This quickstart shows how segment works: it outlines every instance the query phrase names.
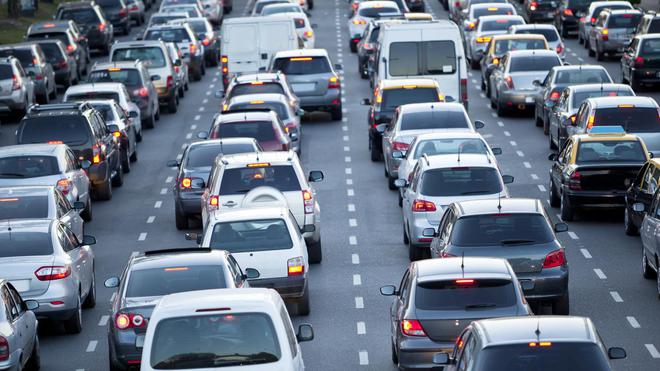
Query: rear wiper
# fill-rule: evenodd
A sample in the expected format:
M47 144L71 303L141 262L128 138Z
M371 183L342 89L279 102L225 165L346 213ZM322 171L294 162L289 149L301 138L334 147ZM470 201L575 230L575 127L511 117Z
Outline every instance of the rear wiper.
M497 305L493 303L482 303L480 304L470 304L465 306L465 309L472 309L489 308L494 307Z
M478 191L470 191L462 192L461 195L469 195L482 194L486 194L491 193L490 191L482 190Z
M502 240L501 239L500 244L505 245L526 244L532 243L536 242L534 240L524 239L505 239L507 240Z

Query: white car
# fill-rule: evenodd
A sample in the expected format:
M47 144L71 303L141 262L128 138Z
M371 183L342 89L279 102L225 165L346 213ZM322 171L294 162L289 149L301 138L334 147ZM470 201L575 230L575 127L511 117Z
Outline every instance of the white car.
M271 17L275 17L287 19L290 19L294 22L297 34L304 44L304 49L313 49L315 46L315 35L312 24L310 22L308 17L305 13L301 12L288 12L286 13L276 13L268 16ZM269 7L263 8L265 9Z
M222 289L195 291L166 295L158 304L154 310L143 341L142 361L140 367L142 371L190 369L192 355L196 355L194 361L195 369L235 371L255 371L276 370L301 371L305 369L299 342L310 341L315 337L310 324L300 324L295 335L286 307L275 291L269 289L243 288L239 289Z
M562 60L564 60L566 55L565 45L563 43L558 31L554 25L550 24L526 24L524 25L514 25L509 28L508 33L513 34L539 34L544 36L551 50L555 50Z
M392 1L365 1L359 3L354 15L348 20L349 38L349 44L351 52L357 52L357 46L368 24L372 20L387 17L396 17L401 15L401 13L396 2Z
M309 285L308 283L309 267L306 244L295 218L287 207L278 206L286 202L272 202L256 199L250 203L252 207L225 212L217 211L210 215L208 223L204 227L203 237L195 236L203 247L223 249L231 253L241 267L250 267L259 271L259 278L249 280L250 287L267 287L276 289L285 301L296 305L298 314L307 315L310 311ZM265 207L261 207L260 203L265 203ZM195 235L186 235L190 238Z

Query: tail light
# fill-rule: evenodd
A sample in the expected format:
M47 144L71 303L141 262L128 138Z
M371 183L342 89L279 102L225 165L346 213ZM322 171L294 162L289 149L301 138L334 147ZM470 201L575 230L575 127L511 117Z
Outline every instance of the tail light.
M67 195L69 193L71 184L69 180L65 178L58 180L58 182L56 184L56 188L61 191L64 195Z
M461 79L460 82L460 89L461 99L463 104L466 105L468 101L468 94L467 83L467 79Z
M313 37L313 31L306 31L305 33L304 31L304 36L308 39L312 37Z
M568 183L569 187L569 189L574 190L581 190L581 175L579 171L575 171L570 175Z
M68 46L67 44L67 52L71 53L75 51L77 47L73 44L69 44Z
M328 84L328 89L340 89L341 87L340 81L339 81L338 77L334 76L330 78Z
M107 27L108 26L104 23L101 23L97 26L99 31L105 31Z
M549 99L554 102L555 102L559 99L560 95L560 92L558 91L554 91L550 94Z
M634 62L635 67L639 68L644 66L644 58L640 56L637 56Z
M149 93L148 89L146 87L142 87L144 88L137 89L133 91L133 95L143 97L148 97Z
M351 22L355 25L362 25L366 24L366 21L361 19L356 19Z
M190 43L192 44L189 44L189 51L191 55L196 54L197 54L197 46L198 45Z
M572 9L570 9L566 8L565 10L564 8L563 14L566 16L572 16L574 15Z
M490 37L477 37L476 42L479 43L486 43L490 42L492 38Z
M0 361L7 361L9 358L9 354L10 354L9 350L9 346L8 342L6 338L2 336L0 336Z
M393 151L407 151L410 145L409 143L401 142L396 142L396 141L392 143L392 147Z
M546 256L543 264L543 268L553 268L561 266L565 264L566 260L564 250L563 248L551 252Z
M209 209L212 210L216 210L219 206L219 196L217 195L211 195L209 199Z
M593 25L596 21L596 18L594 17L593 16L590 20L590 21Z
M531 11L535 11L536 10L538 6L538 2L534 1L530 3L530 9Z
M174 66L174 69L175 73L178 73L176 74L180 73L180 66Z
M413 202L412 207L412 211L415 212L434 212L437 210L436 205L432 202L420 199L415 199Z
M67 277L71 274L71 266L44 266L33 272L39 281L47 281L58 280L63 279Z
M127 313L119 313L115 318L115 327L120 330L125 330L133 328L142 328L146 327L147 323L143 316L139 314Z
M128 12L126 8L121 8L119 12L119 16L124 17L128 15Z
M15 74L12 78L12 91L19 90L21 89L21 84L17 76Z
M454 5L455 5L455 8L460 8L460 1L456 1Z
M559 43L556 48L556 52L557 54L561 54L563 52L564 48L563 44L561 43Z
M363 48L368 51L375 49L373 48L375 47L371 44L367 42L366 41L363 45Z
M96 143L92 148L92 163L94 164L98 164L101 162L101 158L102 154L100 148Z
M591 129L594 125L595 121L595 117L594 115L590 115L588 119L587 125L586 128L587 130Z
M499 65L499 61L500 62L498 57L493 57L492 60L492 64L495 65Z
M511 76L506 76L504 80L506 84L509 89L514 89L514 85L513 80Z
M121 131L114 131L112 134L114 138L120 138L122 135Z
M404 335L409 336L417 336L415 337L427 336L423 328L418 320L404 319L401 323L401 328Z
M468 24L468 28L471 29L471 30L476 28L476 24L475 22L471 22Z
M221 55L221 68L223 76L228 74L228 57L223 55L222 57Z
M305 214L312 214L314 211L314 201L312 192L309 190L304 190L302 191L303 203L304 201Z
M209 46L210 44L210 40L208 38L204 38L206 39L202 40L202 44L205 46Z
M601 39L605 41L607 41L609 38L609 30L605 28L606 29L602 29L601 34Z
M39 74L35 74L35 80L40 81L44 80L43 79L43 75Z
M185 177L180 180L179 184L179 188L182 190L187 190L195 188L199 188L199 183L197 187L193 187L193 180L201 180L201 178L189 177Z
M137 5L132 5L128 10L132 12L138 11L139 10Z
M166 89L168 89L168 90L172 88L174 83L173 76L168 76L166 82Z
M62 61L57 64L58 69L59 68L60 69L67 68L68 66L68 62L65 60Z
M354 11L357 10L357 9L359 5L357 2L355 2L351 4L352 6L352 8Z
M302 256L301 256L293 258L289 259L288 258L287 265L288 276L294 276L303 275L305 271L304 265L304 261Z

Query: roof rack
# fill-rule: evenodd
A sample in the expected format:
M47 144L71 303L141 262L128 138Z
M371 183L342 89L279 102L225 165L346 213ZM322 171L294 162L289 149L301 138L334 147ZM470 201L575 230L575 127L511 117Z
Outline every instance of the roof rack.
M85 102L72 102L68 103L61 103L41 105L37 104L32 105L27 112L41 112L59 110L75 109L80 111L90 109L94 109L89 103Z
M213 251L213 249L205 247L186 247L184 248L177 248L167 249L151 250L143 252L144 256L150 256L164 254L180 253L187 252L200 252L209 253Z

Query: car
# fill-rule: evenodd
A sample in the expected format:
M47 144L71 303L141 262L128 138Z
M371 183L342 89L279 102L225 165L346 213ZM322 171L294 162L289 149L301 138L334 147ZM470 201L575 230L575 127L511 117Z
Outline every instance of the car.
M103 55L107 55L114 40L114 25L106 18L105 13L98 4L84 1L76 1L72 2L59 3L56 12L55 19L60 20L73 20L86 38L90 49L97 49L101 51Z
M151 14L145 30L153 26L158 25L166 24L172 21L182 19L186 19L190 18L189 14L184 12L166 12L168 13L160 12L156 12ZM139 35L138 38L142 38Z
M472 33L477 29L479 23L479 19L484 16L493 16L498 15L502 16L517 15L516 11L512 4L505 2L493 2L479 3L472 1L466 9L462 17L461 15L463 40L466 45L469 43Z
M457 25L461 25L466 18L471 19L469 10L472 5L480 4L493 3L497 3L502 4L508 2L505 0L460 0L458 1L448 2L449 18L454 21ZM477 19L478 17L473 18Z
M342 105L341 82L337 71L342 70L342 66L338 64L333 65L328 54L325 49L300 49L280 52L273 55L270 66L270 71L280 71L285 74L294 92L299 99L301 108L308 112L317 111L325 111L329 112L333 121L340 121L343 116Z
M429 257L429 246L433 239L425 235L424 231L430 228L435 229L439 225L444 213L453 202L510 197L506 185L514 181L512 176L501 176L497 162L488 154L477 154L470 152L462 153L462 147L456 153L439 155L422 155L410 173L410 182L406 179L399 179L394 182L397 187L402 188L403 242L407 245L409 252L409 259L413 261L422 258Z
M626 358L626 350L616 347L606 348L599 333L589 318L572 316L532 316L528 317L487 319L473 322L458 338L451 355L439 354L435 361L438 366L445 365L444 371L458 371L468 363L480 370L489 370L500 366L509 369L536 367L558 369L610 371L609 359L619 359Z
M135 24L139 26L144 24L146 21L146 9L145 11L146 6L142 0L125 0L129 15L129 19L135 22Z
M522 5L523 13L525 18L528 23L538 23L550 21L554 20L557 7L557 3L553 0L524 0Z
M187 24L175 25L168 24L153 26L145 31L143 40L161 40L165 42L171 42L176 43L177 47L182 51L184 63L188 64L189 69L192 74L194 81L199 81L205 73L205 67L203 46L190 26Z
M169 161L167 165L177 169L176 181L172 189L175 205L175 220L177 229L187 229L191 218L201 216L201 196L208 180L212 168L218 156L250 152L258 152L262 150L255 138L228 138L226 139L216 139L194 142L187 146L180 161L178 160Z
M107 127L119 143L121 152L122 170L125 174L131 172L131 163L138 161L137 142L137 129L130 119L128 113L113 100L88 100L87 102L103 116Z
M352 53L357 52L357 45L364 33L367 23L374 19L379 19L385 17L397 17L402 14L397 5L394 1L364 1L359 3L353 16L349 18L348 25L349 46Z
M67 199L67 203L80 211L80 216L87 222L92 221L91 186L88 176L84 169L90 166L89 160L80 160L66 144L22 144L0 147L0 187L25 186L54 186ZM78 202L82 203L83 209L79 208ZM62 201L62 207L62 211L65 205Z
M660 179L660 160L652 158L651 157L642 167L630 185L626 192L625 198L624 221L625 233L630 236L639 235L640 229L645 217L646 213L652 209L652 204L655 199L655 195ZM652 213L648 217L655 217ZM635 204L642 204L637 206Z
M263 72L252 74L235 75L228 84L225 90L216 92L216 95L222 98L221 108L231 99L240 95L270 93L284 94L289 100L292 107L296 110L300 107L300 100L295 94L285 75L279 70L274 72Z
M557 10L553 21L556 28L560 33L561 36L565 38L572 34L578 33L578 29L581 18L585 16L591 1L577 0L560 0L557 6Z
M203 7L202 10L205 19L217 26L221 24L223 20L225 11L224 13L223 1L215 0L202 0L201 2Z
M499 64L503 56L510 50L542 50L549 49L548 43L544 36L535 34L502 34L493 36L487 46L481 59L481 65L480 69L481 75L481 89L485 91L486 96L490 96L491 89L490 82L490 76L492 72ZM512 29L520 26L511 26Z
M0 263L3 273L3 278L10 281L24 300L33 300L38 302L38 307L33 311L39 320L45 319L62 323L66 334L79 334L82 329L82 308L94 308L96 301L96 294L94 268L94 253L91 246L97 242L93 236L84 236L81 242L72 231L57 220L41 219L6 220L7 228L0 231L0 238L3 242L3 247L0 251Z
M65 88L76 84L80 81L80 77L78 75L77 63L74 57L67 54L65 45L60 40L52 39L46 39L44 40L36 40L32 42L38 44L41 48L47 60L51 65L54 71L56 84L63 86Z
M250 287L247 278L255 278L260 275L256 270L249 268L243 271L231 254L222 250L214 250L206 248L194 247L190 248L176 248L148 251L132 255L129 259L120 277L116 276L106 279L104 285L109 288L117 288L116 294L111 301L111 319L107 327L110 370L128 370L140 363L142 349L136 346L136 339L145 335L154 309L160 300L167 295L183 292L217 289Z
M589 49L589 36L591 29L595 24L599 15L603 10L608 9L614 10L621 9L633 9L632 4L628 1L620 1L594 1L590 3L587 10L581 18L579 18L578 29L578 42L584 45L586 49Z
M393 363L402 370L423 368L434 369L433 359L436 352L451 353L457 336L475 319L528 316L533 314L526 301L516 275L508 262L504 259L472 257L448 259L429 259L411 263L405 271L398 289L392 285L380 287L381 295L396 297L389 309Z
M549 157L553 162L549 175L549 198L551 207L560 207L561 220L572 221L576 212L584 208L614 208L624 206L626 192L642 167L650 157L644 142L637 136L625 133L622 127L595 126L585 134L571 136L560 153Z
M203 47L206 66L217 66L220 59L220 34L214 30L210 22L205 18L187 18L185 19L178 19L167 22L170 24L175 24L188 23L197 36L198 40L201 40Z
M549 133L549 115L552 108L557 102L563 90L567 87L582 84L608 84L614 82L605 68L599 65L585 65L581 64L576 66L556 66L551 69L539 86L538 94L535 98L534 118L537 127L543 127L545 135Z
M252 8L250 12L250 17L260 16L262 11L266 6L276 4L288 4L293 2L289 0L256 0L253 4L251 4Z
M507 258L522 285L526 300L538 304L549 303L553 314L568 315L570 306L568 285L569 275L569 267L565 254L565 250L554 233L567 231L568 227L565 223L557 223L553 226L541 201L537 199L509 198L496 198L452 203L446 210L437 229L430 229L422 234L433 238L430 248L432 257L439 258L477 256Z
M264 109L255 109L224 111L214 117L210 130L198 133L198 139L221 139L241 137L248 137L255 138L263 149L267 151L288 151L293 148L292 139L286 132L284 128L284 124L277 114L269 108Z
M425 4L423 0L405 0L407 6L410 10L412 12L425 12L426 8L425 9Z
M17 144L35 144L40 143L67 144L73 151L75 157L80 161L88 161L90 166L85 169L91 183L93 197L100 200L108 200L112 198L112 186L119 187L123 184L123 176L119 145L106 126L102 116L89 104L82 102L74 102L45 105L36 105L32 107L21 121L16 132Z
M145 337L141 369L145 371L161 369L164 361L172 368L187 368L188 363L182 360L187 354L202 352L211 356L196 363L203 367L216 367L219 363L240 371L258 367L297 371L304 370L302 354L299 343L312 340L315 336L310 324L300 324L296 335L284 304L274 290L250 288L251 289L231 289L209 290L169 295L162 299L155 309ZM230 344L232 355L214 345L218 342ZM238 363L234 354L244 354ZM195 327L193 323L205 323L204 327Z
M100 62L93 65L88 74L87 83L94 83L115 82L124 84L130 96L130 101L136 105L139 110L140 118L140 123L147 128L154 128L156 120L160 118L160 107L158 103L158 94L150 75L145 62L134 60L136 61L113 62ZM138 141L141 140L141 130L138 131ZM128 109L128 103L122 107Z
M517 25L521 25L525 23L524 19L520 16L516 15L486 15L478 18L478 23L473 32L470 33L466 41L466 54L468 62L473 69L480 68L480 62L485 52L487 46L494 35L505 34L510 27Z
M160 8L162 8L168 6L189 5L195 5L200 11L204 8L202 3L201 0L163 0L160 4Z
M165 44L171 60L173 64L174 68L176 87L179 97L182 98L185 96L185 92L189 89L190 78L189 69L189 65L183 61L183 54L181 50L177 47L176 43L170 42L165 43Z
M640 35L651 34L660 32L660 15L653 11L649 11L644 14L638 26L636 33L636 35Z
M483 122L479 121L471 122L464 107L459 103L417 103L400 106L395 109L391 123L378 125L377 129L382 136L381 146L384 163L384 173L388 181L388 187L392 190L398 189L394 183L398 176L398 166L402 160L393 158L393 151L404 151L408 149L415 136L437 130L454 129L462 129L467 132L471 132L483 127Z
M642 276L646 279L656 279L657 285L656 293L659 300L660 298L660 249L658 245L656 229L660 223L659 194L657 191L652 195L650 205L648 205L640 200L632 205L632 209L637 213L642 215L642 222L638 232L641 236L642 248Z
M381 160L383 155L382 140L382 135L376 128L382 124L391 124L394 113L399 106L415 103L437 103L445 101L445 97L438 83L432 79L426 79L419 78L415 79L390 79L380 80L374 90L373 95L373 99L364 98L361 104L370 106L367 117L370 157L371 161L377 161Z
M6 58L12 56L18 59L24 69L34 82L34 89L38 103L47 104L52 99L56 99L57 93L55 75L53 67L46 58L40 46L34 43L24 43L20 44L10 44L0 45L0 58Z
M23 300L10 281L0 278L0 308L4 309L0 311L0 347L3 351L0 363L1 367L8 369L38 370L41 366L40 355L40 348L38 334L38 322L33 312L38 306L38 302L31 300Z
M275 289L287 303L295 306L297 313L305 316L311 313L309 287L309 264L307 250L301 228L290 210L285 205L265 207L257 202L249 207L226 211L215 211L210 214L202 236L189 235L189 238L201 239L200 246L226 250L235 258L239 265L253 268L260 272L259 278L249 280L250 287L261 287Z
M36 40L49 39L57 39L63 42L66 47L67 53L75 58L78 69L78 76L82 76L86 75L90 60L90 56L89 49L83 37L75 32L73 28L76 27L74 22L69 20L67 21L58 21L38 22L30 26L26 33L26 41L31 42Z
M554 50L523 50L521 51L509 51L501 60L499 66L492 71L490 76L491 92L490 99L491 107L496 109L498 116L503 116L513 109L524 111L535 107L536 98L542 82L553 67L564 65Z
M315 189L312 184L323 180L324 176L322 171L311 171L305 176L301 163L294 151L286 152L264 152L228 155L216 160L212 169L209 181L201 197L203 226L207 226L210 215L216 211L224 212L236 209L239 205L248 206L257 198L285 203L292 212L305 240L310 263L315 264L322 262L321 217L321 212Z
M20 118L25 114L30 106L35 102L36 98L34 83L25 71L16 57L9 57L7 58L0 58L0 86L3 90L0 90L0 112L4 113L8 113L13 116Z
M227 110L233 111L238 110L263 109L269 109L275 112L282 122L285 133L291 138L291 149L300 155L302 147L302 132L301 117L305 112L301 109L294 111L290 105L287 97L282 94L256 94L242 95L231 99L227 105Z
M189 17L193 18L200 17L204 17L204 16L200 8L193 4L188 4L186 5L181 5L161 6L158 12L165 13L186 13Z
M115 32L121 30L123 35L129 35L132 27L131 20L127 3L125 0L94 0L102 9L106 17L112 24Z
M652 34L639 35L633 38L632 42L625 48L621 62L621 69L622 81L629 84L635 90L640 89L643 84L657 84L660 80L660 65L655 57L660 51L660 35Z
M169 113L176 113L178 109L179 96L176 87L174 65L171 59L166 44L161 40L153 41L119 42L113 44L110 54L110 61L114 62L123 61L134 61L138 59L143 62L147 62L147 67L154 85L158 94L158 100L161 105L166 105Z
M314 25L311 24L308 17L305 13L288 12L286 13L279 13L268 15L268 17L282 19L290 19L295 25L297 34L300 40L302 40L304 49L313 49L315 46L315 34L313 30Z
M604 9L599 16L587 35L589 41L588 56L596 56L597 61L603 61L606 53L610 56L622 54L629 45L637 29L642 17L642 12L638 10L618 10Z
M580 85L570 86L564 88L556 103L550 103L551 107L548 117L549 133L549 146L551 150L561 149L569 136L572 135L576 128L577 111L581 104L588 98L610 96L635 96L634 92L628 85L620 84L578 84Z
M558 31L553 24L526 24L524 25L514 25L509 30L509 34L536 34L541 35L545 38L549 45L548 49L555 50L562 60L564 60L566 55L566 48Z
M387 22L402 22L402 20L396 20L389 19L385 20L373 20L368 23L367 26L356 47L358 60L358 70L362 79L369 79L374 67L374 63L373 58L374 54L378 48L378 38L382 23Z

